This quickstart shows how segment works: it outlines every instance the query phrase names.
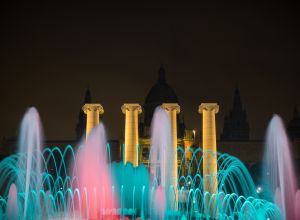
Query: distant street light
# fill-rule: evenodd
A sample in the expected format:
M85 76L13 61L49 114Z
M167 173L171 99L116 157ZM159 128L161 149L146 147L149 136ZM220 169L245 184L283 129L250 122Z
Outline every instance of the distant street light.
M193 130L193 136L194 134L193 140L194 138L194 144L195 142L195 138L196 130Z

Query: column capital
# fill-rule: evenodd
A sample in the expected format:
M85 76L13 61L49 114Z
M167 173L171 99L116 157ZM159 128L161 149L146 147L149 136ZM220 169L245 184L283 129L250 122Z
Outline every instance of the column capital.
M99 111L99 114L103 114L104 112L104 110L101 104L91 103L87 104L85 104L82 108L82 109L86 115L89 111Z
M180 107L178 103L164 103L160 106L167 111L171 111L175 110L177 115L178 114L180 113Z
M215 113L218 113L219 109L219 105L216 103L201 103L201 105L199 105L198 111L200 114L203 113L204 109L206 111L211 111L215 110Z
M142 107L137 103L124 103L121 108L123 114L126 114L126 111L132 111L137 110L139 115L141 112L142 114Z

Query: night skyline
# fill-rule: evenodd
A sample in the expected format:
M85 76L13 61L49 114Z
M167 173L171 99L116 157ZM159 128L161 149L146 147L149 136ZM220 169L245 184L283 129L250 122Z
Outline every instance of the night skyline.
M140 3L96 4L64 5L52 3L45 5L8 5L2 14L1 55L0 67L1 75L1 93L2 107L0 111L0 135L9 138L15 135L26 108L33 105L39 110L45 133L46 139L74 139L78 114L83 102L85 90L89 84L92 94L92 100L103 105L105 113L103 118L109 138L119 139L124 128L124 116L121 111L121 104L128 102L136 102L142 105L145 101L146 95L157 80L158 70L162 63L166 71L167 82L177 93L187 128L200 130L201 124L201 115L196 111L201 102L217 102L220 106L220 111L217 117L217 133L219 138L225 114L231 110L234 90L237 84L241 93L241 99L247 114L250 127L250 139L262 139L267 125L274 112L280 114L286 122L292 119L294 107L300 108L299 77L299 21L295 5L275 5L265 3L246 5L180 5L163 3L147 5Z

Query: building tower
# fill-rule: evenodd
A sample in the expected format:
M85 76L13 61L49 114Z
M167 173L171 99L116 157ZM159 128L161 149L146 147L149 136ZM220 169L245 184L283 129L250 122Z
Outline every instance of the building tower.
M229 115L226 115L224 121L224 126L223 131L221 135L221 140L224 141L248 141L249 139L249 135L250 129L248 124L246 111L244 110L241 102L240 93L238 88L236 88L234 94L233 106L231 111L230 111Z
M125 141L124 162L125 165L128 162L132 163L134 167L138 166L138 143L139 145L138 139L139 141L138 132L138 116L142 111L141 105L134 103L127 104L129 103L125 104L120 108L125 116Z

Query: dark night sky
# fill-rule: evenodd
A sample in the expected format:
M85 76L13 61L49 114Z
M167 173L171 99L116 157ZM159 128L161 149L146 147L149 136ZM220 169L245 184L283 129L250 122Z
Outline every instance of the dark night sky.
M247 111L251 129L251 138L262 138L268 121L273 113L279 113L287 122L291 119L294 106L300 108L299 15L298 7L286 1L283 5L265 2L242 4L227 4L218 5L213 1L202 4L183 4L138 1L130 3L86 3L58 4L51 1L43 1L39 5L21 4L1 5L0 92L1 107L0 112L0 136L12 137L16 134L22 115L28 106L33 105L39 110L47 139L74 139L78 114L83 100L84 92L89 83L91 89L93 100L102 104L105 110L104 120L109 138L117 138L121 136L124 124L124 116L119 109L124 102L137 102L142 104L148 92L157 79L157 72L162 62L166 70L167 80L177 93L187 127L200 129L201 117L197 112L198 105L202 102L219 102L220 112L217 117L218 133L223 126L223 115L230 110L232 103L234 87L238 84L241 92L242 101Z

